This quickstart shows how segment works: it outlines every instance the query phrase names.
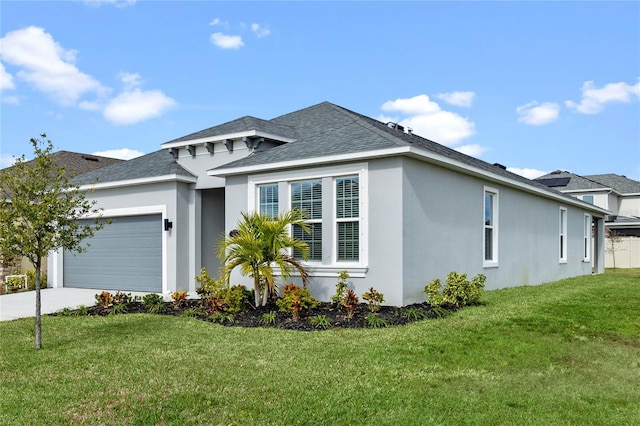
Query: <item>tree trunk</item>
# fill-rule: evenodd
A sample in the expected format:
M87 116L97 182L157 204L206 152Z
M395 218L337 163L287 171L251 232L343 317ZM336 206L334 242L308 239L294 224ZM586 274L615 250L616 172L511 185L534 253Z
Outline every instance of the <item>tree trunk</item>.
M42 346L41 325L41 285L40 281L41 267L41 263L42 259L39 257L35 265L35 282L36 302L35 325L35 347L38 351Z
M260 293L260 286L259 273L256 271L253 272L254 284L254 294L255 306L256 308L260 306L261 306Z
M264 291L263 295L262 306L266 306L267 305L270 292L271 289L270 284L266 279L265 281L265 285L263 291Z

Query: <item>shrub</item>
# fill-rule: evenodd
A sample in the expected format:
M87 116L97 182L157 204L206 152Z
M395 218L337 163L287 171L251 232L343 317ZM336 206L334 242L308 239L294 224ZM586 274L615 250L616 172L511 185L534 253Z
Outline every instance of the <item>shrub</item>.
M318 315L309 318L309 322L317 328L327 329L331 327L331 322L329 318L325 315Z
M142 303L145 308L147 312L156 314L164 312L164 301L163 297L158 294L154 293L150 293L143 296Z
M415 321L420 320L425 318L425 315L421 310L413 308L407 308L405 311L404 315L407 319L411 321Z
M195 318L196 317L204 316L206 315L206 311L201 307L190 307L192 308L185 309L180 315L184 317L191 317Z
M110 292L106 291L104 291L100 293L95 295L95 299L96 303L98 306L106 309L107 308L113 304L113 296Z
M119 291L113 296L113 304L116 305L126 305L130 304L133 300L131 293L126 294Z
M347 313L346 317L351 320L359 303L358 297L354 291L350 289L347 289L344 297L342 301L341 300L341 305L346 309Z
M223 299L225 294L223 294L226 289L226 287L223 280L219 279L215 279L210 276L207 272L205 268L201 268L200 273L195 279L200 285L196 290L196 293L202 298L206 298L211 297Z
M233 314L241 312L245 309L247 300L251 297L251 292L246 289L243 285L236 285L229 288L226 288L224 292L224 304L226 305L224 309L225 311Z
M385 318L380 317L373 313L367 315L366 320L370 327L375 328L379 328L386 327L388 326L388 322Z
M22 288L24 287L24 278L22 277L16 277L12 276L7 278L5 283L9 292L14 292L18 291Z
M127 313L127 304L114 304L109 314L110 315L116 315L123 314Z
M470 282L464 273L460 274L454 271L447 275L445 286L441 293L442 284L440 280L436 279L426 286L423 290L427 297L427 302L433 306L438 307L447 304L457 307L460 307L479 303L480 297L485 285L486 276L482 274L477 274Z
M35 271L36 270L33 269L26 271L27 279L27 286L29 290L35 290ZM47 275L45 272L41 272L41 276L40 281L41 288L46 288L47 286Z
M275 325L277 317L276 312L274 311L269 311L271 312L262 314L260 321L260 324L265 325Z
M331 300L334 305L340 305L344 298L346 290L348 289L348 285L347 280L349 276L348 272L346 270L342 270L338 275L339 280L336 286L336 292L332 297L331 295Z
M173 293L171 295L173 302L174 309L177 309L182 306L186 305L188 295L188 291L181 290Z
M291 312L294 320L298 320L302 311L305 310L317 307L319 303L311 294L307 287L299 287L292 283L290 283L282 288L283 294L281 298L276 301L276 304L282 312Z
M233 323L234 321L234 317L232 314L228 314L223 312L216 312L208 316L208 319L212 321L212 322L216 322L222 324L226 323L225 322L229 323Z
M376 290L372 287L370 287L368 292L362 293L362 298L367 301L370 312L376 312L380 310L381 305L384 300L384 295Z

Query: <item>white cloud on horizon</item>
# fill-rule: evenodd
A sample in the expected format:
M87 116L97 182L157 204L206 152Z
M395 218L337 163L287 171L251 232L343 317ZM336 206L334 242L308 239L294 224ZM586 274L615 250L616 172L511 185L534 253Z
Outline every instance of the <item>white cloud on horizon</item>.
M210 38L211 43L217 47L223 49L238 49L244 45L244 43L241 36L235 35L227 35L220 32L216 32L211 35Z
M113 124L134 124L160 115L177 102L158 90L143 91L139 89L143 81L138 73L120 72L118 77L124 88L116 97L111 97L112 89L107 87L91 76L81 71L74 65L77 51L64 49L42 28L31 26L8 33L1 41L0 59L21 69L16 73L19 79L29 82L39 91L48 95L62 106L74 106L87 111L100 111L107 120ZM9 97L2 98L3 103L19 104L19 98L15 96ZM81 99L92 94L93 99ZM3 74L2 81L6 81Z
M16 157L12 155L8 154L4 154L0 155L0 168L4 168L12 166L15 162L16 161Z
M482 156L488 149L487 147L484 147L478 144L469 144L467 145L463 145L452 148L457 151L470 156L478 158Z
M15 84L13 80L13 76L5 70L4 64L0 63L0 91L15 89Z
M469 91L456 91L454 92L437 94L435 97L444 101L451 105L463 107L471 107L472 103L476 93Z
M640 99L640 77L635 85L630 85L624 82L610 83L600 88L596 87L593 81L587 81L581 86L582 97L579 103L569 100L565 101L565 105L574 111L585 114L596 114L602 111L606 104L614 102L629 103L633 100L634 96Z
M535 100L524 105L517 107L516 111L519 117L518 121L528 125L534 125L536 126L548 124L558 119L559 115L560 107L557 103L546 102L541 104Z
M125 125L134 124L152 118L158 117L167 109L175 105L176 102L171 98L156 90L146 91L142 91L136 88L131 91L125 91L109 101L103 112L105 119L113 124L120 125Z
M412 129L414 133L450 147L456 145L461 141L475 134L475 124L469 120L455 113L443 110L440 106L426 95L422 94L411 98L402 98L385 102L381 107L383 111L398 113L405 118L380 116L380 121L393 121Z
M258 38L262 38L268 36L271 32L268 28L264 27L257 23L252 23L251 25L251 29Z
M0 58L4 61L20 68L17 74L18 78L31 84L38 90L50 96L57 102L65 106L75 105L82 96L90 94L98 96L105 96L109 90L93 77L80 71L74 64L77 51L64 49L52 36L41 28L33 26L24 28L7 33L0 41Z
M507 170L511 172L530 179L535 179L550 172L531 168L523 168L511 167L507 167Z
M102 151L97 151L92 153L92 155L100 156L119 159L128 160L144 155L144 153L137 150L126 148L120 149L114 149Z

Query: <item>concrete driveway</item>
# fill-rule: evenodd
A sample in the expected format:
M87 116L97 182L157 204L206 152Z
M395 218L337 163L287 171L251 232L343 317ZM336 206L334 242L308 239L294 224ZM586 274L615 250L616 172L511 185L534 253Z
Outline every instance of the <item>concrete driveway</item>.
M95 305L95 295L102 290L66 288L46 288L41 291L41 314L53 313L66 307L74 309L82 305L89 307ZM0 295L0 321L7 321L22 318L35 317L35 291L24 292ZM148 293L130 292L134 295L144 295Z

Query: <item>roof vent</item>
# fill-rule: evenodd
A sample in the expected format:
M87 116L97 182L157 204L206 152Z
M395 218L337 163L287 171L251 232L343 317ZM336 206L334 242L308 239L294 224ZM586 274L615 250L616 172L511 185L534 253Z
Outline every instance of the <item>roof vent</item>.
M501 169L506 170L507 168L507 167L499 163L494 163L493 165Z
M409 135L413 134L413 129L409 127L407 127L407 134L411 134Z
M404 127L395 122L389 122L385 124L387 125L386 126L390 128L404 132Z
M82 156L82 159L89 161L96 162L100 162L99 158L87 156Z

